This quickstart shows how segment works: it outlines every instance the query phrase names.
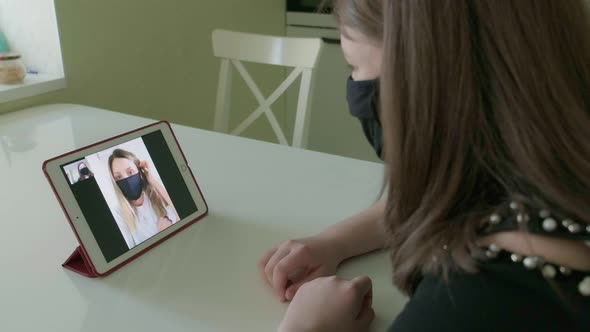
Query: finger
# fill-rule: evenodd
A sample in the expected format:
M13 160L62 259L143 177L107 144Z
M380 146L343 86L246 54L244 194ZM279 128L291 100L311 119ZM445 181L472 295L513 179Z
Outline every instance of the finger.
M290 253L290 249L286 248L279 248L270 259L266 265L265 268L265 273L267 280L271 286L272 288L273 284L272 285L273 278L273 273L276 266L280 261Z
M364 314L355 321L356 329L354 330L359 331L369 331L371 323L372 323L375 317L375 313L373 309L369 308Z
M295 274L297 272L306 270L306 257L300 254L296 254L291 252L291 254L282 259L276 266L273 272L273 287L277 293L283 302L286 298L286 293L287 285L290 280L290 276Z
M258 268L264 280L268 282L266 278L265 268L272 257L277 251L279 247L274 247L263 255L257 263Z
M278 248L274 248L266 252L258 262L258 269L260 272L260 277L270 286L272 286L266 275L266 267L268 263L272 257L277 252Z
M371 298L372 302L372 282L370 278L366 276L363 276L352 279L350 282L355 293L353 303L355 305L354 309L354 313L356 314L360 313L364 302L366 298Z
M359 298L363 298L368 295L368 296L372 296L372 280L367 276L361 276L356 278L355 278L350 281L356 291Z
M362 302L362 304L360 308L356 317L357 320L364 318L362 317L364 316L372 310L372 296L365 296Z
M286 300L291 301L294 297L301 286L309 282L322 276L322 270L318 269L312 272L307 271L307 275L303 275L298 281L289 286L285 292L285 296Z

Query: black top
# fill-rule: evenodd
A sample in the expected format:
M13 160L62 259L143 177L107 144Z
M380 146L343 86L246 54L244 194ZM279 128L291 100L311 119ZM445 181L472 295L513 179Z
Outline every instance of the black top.
M517 201L513 201L498 208L497 211L484 221L480 234L488 234L517 229L522 227L534 234L540 235L557 237L585 241L590 241L590 226L563 215L553 212L548 209L536 209L525 203Z
M590 331L590 271L578 271L546 261L541 257L523 257L503 250L497 246L492 245L473 255L480 260L480 271L476 274L469 274L458 272L451 273L447 283L439 276L428 275L424 276L402 313L397 318L389 330L396 332L423 331L507 331ZM520 202L512 202L500 208L483 222L480 232L481 235L524 228L535 234L585 241L590 241L590 226L552 213L548 210L535 210Z
M577 282L583 276L574 274L569 278L560 277L554 281L560 285L558 292L538 271L526 269L523 265L513 263L507 253L483 265L477 275L451 274L448 283L435 276L425 276L407 305L390 328L389 332L444 332L449 331L464 332L565 332L590 331L590 298L581 296L576 290Z

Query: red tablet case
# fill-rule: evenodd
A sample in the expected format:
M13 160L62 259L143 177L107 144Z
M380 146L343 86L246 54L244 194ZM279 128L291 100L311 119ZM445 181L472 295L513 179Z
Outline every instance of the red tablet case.
M195 183L202 197L205 204L205 212L199 217L189 222L165 237L148 247L106 272L101 274L98 273L88 255L71 220L55 187L46 171L46 166L49 162L109 141L144 129L164 123L169 127L171 132L185 162L188 166L188 162L182 149L168 121L161 121L156 123L146 126L137 129L81 148L48 160L43 163L42 169L72 229L78 241L79 245L71 255L62 265L65 268L87 277L93 278L106 276L117 270L164 241L208 215L208 206L191 168L188 167L193 180Z

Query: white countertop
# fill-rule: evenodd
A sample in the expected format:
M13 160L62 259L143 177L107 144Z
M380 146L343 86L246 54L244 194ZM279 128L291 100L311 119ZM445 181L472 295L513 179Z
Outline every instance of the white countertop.
M255 262L271 246L285 239L310 235L370 205L378 196L383 174L383 165L302 150L175 125L174 130L210 207L210 215L106 278L89 279L63 269L61 265L78 244L41 170L42 161L52 157L152 122L152 120L76 105L51 105L0 116L0 209L3 213L0 236L0 330L7 331L273 331L279 323L287 305L279 302L259 276ZM391 285L389 260L386 253L382 252L347 262L338 273L347 278L367 273L374 281L375 331L384 331L407 300Z

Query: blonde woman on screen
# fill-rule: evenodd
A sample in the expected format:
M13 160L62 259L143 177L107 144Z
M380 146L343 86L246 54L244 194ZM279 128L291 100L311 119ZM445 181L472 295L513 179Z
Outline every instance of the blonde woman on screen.
M126 150L115 149L108 160L109 168L114 189L119 205L118 213L131 237L125 236L129 246L133 247L150 238L179 220L178 215L165 188L150 172L147 161L140 161L136 155Z

